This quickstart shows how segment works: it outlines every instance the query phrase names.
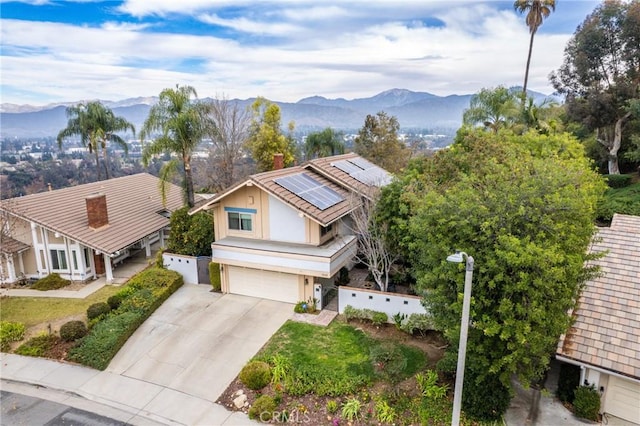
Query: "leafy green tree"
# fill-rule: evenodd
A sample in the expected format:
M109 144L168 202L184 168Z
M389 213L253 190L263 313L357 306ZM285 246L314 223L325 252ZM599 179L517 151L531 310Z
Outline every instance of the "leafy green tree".
M167 246L167 251L172 253L193 256L211 256L211 245L214 240L214 228L213 217L205 212L199 212L193 215L188 215L189 207L184 207L173 212L170 219L170 226L171 230Z
M154 156L166 153L174 153L179 156L180 160L172 159L163 165L160 174L162 199L166 201L166 184L178 170L181 162L183 171L183 186L187 204L191 207L195 204L191 160L192 154L201 141L205 131L205 115L207 111L204 104L193 100L192 97L197 97L196 90L190 86L178 86L174 89L164 89L160 94L158 103L152 107L140 133L140 137L143 141L157 131L161 134L150 143L144 146L142 154L143 162L146 168Z
M487 129L497 132L501 129L510 127L519 120L520 110L518 106L517 97L514 92L503 86L499 86L494 89L484 88L471 97L470 107L463 112L463 125L474 126L480 123Z
M506 131L496 133L466 129L460 131L453 146L409 168L410 177L401 177L382 191L404 192L395 204L388 196L382 204L390 217L396 212L399 219L390 228L390 232L410 234L398 244L413 264L419 291L424 291L426 304L433 315L435 322L452 344L447 358L454 371L459 336L464 274L461 266L446 262L446 257L456 249L465 251L475 258L477 267L474 275L467 360L477 384L499 382L509 390L511 375L518 374L524 384L536 380L545 370L561 333L571 324L567 311L574 306L582 284L592 271L585 266L587 248L595 230L594 221L597 202L605 187L600 176L593 171L580 143L568 135L541 135L531 131L520 136ZM494 408L472 412L500 412L505 406L501 398L496 398ZM490 393L494 387L474 386ZM466 398L467 401L480 401L484 398ZM403 182L404 188L395 187Z
M249 146L251 150L253 159L256 163L259 172L268 171L273 169L274 154L283 154L284 165L285 167L293 164L295 157L295 143L290 135L293 131L294 127L294 123L290 122L288 126L289 136L285 136L281 130L281 112L278 105L262 97L258 97L252 106L253 116L249 140Z
M396 117L387 115L383 110L374 115L367 115L364 124L354 142L354 149L356 153L392 173L397 172L406 166L410 155L410 151L403 142L399 139L398 134L400 125Z
M530 39L522 96L523 104L527 96L527 89L530 66L534 37L538 29L546 18L555 10L555 0L516 0L514 3L515 10L520 13L527 13L525 21L530 31Z
M308 159L343 154L345 150L342 134L330 128L327 128L321 131L310 133L306 139L304 149L306 158Z
M68 119L67 127L59 132L57 136L57 141L60 149L64 139L73 136L80 136L82 145L88 148L90 153L96 154L96 168L99 181L100 177L100 151L102 151L105 174L105 178L109 179L109 173L107 149L107 141L118 145L128 152L128 146L124 139L116 133L130 131L135 134L135 127L123 117L115 116L112 110L106 107L100 102L96 101L85 104L81 103L67 108L66 112Z
M559 93L566 95L567 112L570 119L580 122L590 130L595 131L597 140L608 152L608 169L610 174L620 174L618 159L625 128L634 117L635 110L630 103L640 98L640 1L627 2L612 0L603 3L594 10L577 29L565 48L563 65L551 75L552 84Z

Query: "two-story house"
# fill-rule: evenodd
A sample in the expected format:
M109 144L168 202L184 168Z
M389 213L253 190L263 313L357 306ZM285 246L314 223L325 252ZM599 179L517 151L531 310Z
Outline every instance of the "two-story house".
M212 260L220 264L222 291L293 303L314 298L314 284L330 285L341 268L352 264L357 248L357 238L350 230L348 215L360 206L361 200L371 189L388 183L391 178L387 172L355 154L346 154L313 160L301 166L281 168L276 165L276 170L253 175L193 209L192 213L205 210L213 212L216 239L212 246Z

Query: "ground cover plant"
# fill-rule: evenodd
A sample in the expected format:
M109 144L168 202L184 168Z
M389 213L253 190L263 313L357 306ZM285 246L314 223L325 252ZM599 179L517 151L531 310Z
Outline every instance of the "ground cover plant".
M599 221L608 222L612 220L614 213L633 215L640 215L640 182L638 182L622 187L610 188L606 191L603 198L599 204L596 213Z
M43 291L52 290L63 288L69 286L71 283L71 281L63 278L57 273L53 273L36 281L31 287L31 289Z
M241 408L254 419L266 423L294 422L318 425L423 424L448 424L451 420L452 398L452 384L433 369L444 350L434 351L435 347L443 344L441 338L409 335L391 324L377 325L369 320L355 320L348 324L342 316L326 327L290 321L285 323L248 365L259 361L270 366L271 383L252 391L239 379L235 380L218 401L230 409L236 409L232 401L240 393L247 395L250 406ZM482 424L463 417L463 425Z

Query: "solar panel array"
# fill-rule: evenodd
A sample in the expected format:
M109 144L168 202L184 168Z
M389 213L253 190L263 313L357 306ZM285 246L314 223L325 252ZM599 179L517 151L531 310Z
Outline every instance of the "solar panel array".
M305 173L300 173L292 175L286 176L273 180L279 185L305 200L321 210L324 210L344 200L342 196L332 189L324 185Z
M360 157L353 158L342 160L332 163L333 166L345 172L362 183L375 186L383 186L389 184L391 181L391 177L385 170L366 160Z

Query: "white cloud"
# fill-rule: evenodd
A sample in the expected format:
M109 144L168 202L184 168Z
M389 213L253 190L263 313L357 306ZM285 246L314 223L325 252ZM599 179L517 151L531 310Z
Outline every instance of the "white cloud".
M231 19L225 19L221 18L215 14L202 14L198 16L199 20L205 23L231 28L237 31L248 33L267 35L285 35L297 32L302 28L285 23L273 23L253 21L243 17Z

